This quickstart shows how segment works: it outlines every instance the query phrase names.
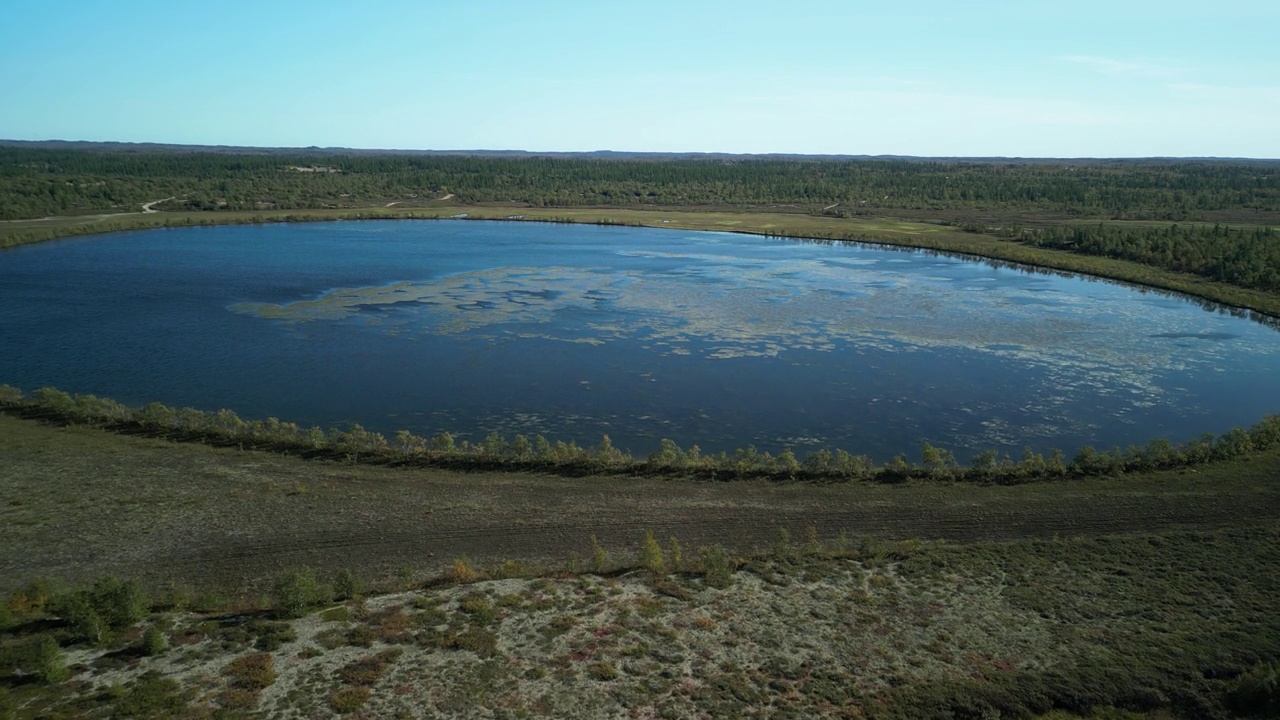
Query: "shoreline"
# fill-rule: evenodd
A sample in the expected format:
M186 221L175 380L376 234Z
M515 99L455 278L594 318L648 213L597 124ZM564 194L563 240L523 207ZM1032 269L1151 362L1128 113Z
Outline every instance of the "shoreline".
M672 209L566 208L527 208L515 206L445 206L437 208L357 208L256 212L131 213L84 221L72 215L65 218L68 223L16 228L0 235L0 250L59 239L120 232L189 227L304 222L371 220L473 220L594 224L694 231L731 232L806 241L863 243L956 254L1044 270L1074 273L1183 295L1257 314L1256 321L1280 321L1280 295L1169 271L1135 262L1031 246L941 225L890 218L854 219L771 212ZM53 223L57 218L9 221L10 228L17 223Z

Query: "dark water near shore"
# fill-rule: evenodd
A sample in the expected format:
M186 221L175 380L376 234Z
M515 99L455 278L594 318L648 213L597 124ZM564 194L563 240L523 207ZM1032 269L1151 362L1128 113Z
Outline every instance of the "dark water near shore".
M826 245L732 234L589 226L447 221L378 221L161 230L59 241L0 252L0 381L30 390L46 385L138 404L153 401L326 426L354 422L388 433L404 428L426 436L445 430L477 440L490 430L596 443L603 431L620 447L647 454L663 436L713 452L753 444L762 449L840 447L881 460L904 450L915 458L922 439L953 450L964 461L976 451L1125 446L1164 436L1176 441L1252 423L1280 409L1280 333L1270 327L1177 297L1110 283L929 254L854 245Z

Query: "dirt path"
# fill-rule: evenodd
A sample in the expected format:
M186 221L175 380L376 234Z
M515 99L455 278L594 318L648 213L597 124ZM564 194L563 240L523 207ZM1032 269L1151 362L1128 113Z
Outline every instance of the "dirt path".
M154 214L160 212L154 209L155 205L175 199L176 195L171 197L152 201L142 204L140 213L128 212L106 213L78 216L47 216L39 218L31 218L0 221L6 223L29 222L39 222L61 220L80 220L84 224L111 218L139 214Z
M432 576L459 556L490 565L509 559L564 564L572 551L589 558L591 534L617 555L632 556L646 530L662 538L677 537L688 549L718 543L740 550L768 546L782 526L798 539L810 524L827 540L839 535L967 541L1145 532L1177 528L1208 528L1280 520L1280 487L1274 470L1278 457L1256 460L1212 476L1189 473L1005 487L930 484L822 486L763 482L722 483L646 478L576 478L498 473L470 474L428 470L402 470L305 461L282 456L118 436L85 428L57 429L0 415L0 577L0 591L39 575L86 580L108 573L141 577L155 584L217 582L240 586L259 583L287 567L307 565L326 573L354 567L370 578L387 578L403 572Z
M171 197L153 201L142 204L142 214L153 214L159 212L154 209L155 205L175 199L176 195Z

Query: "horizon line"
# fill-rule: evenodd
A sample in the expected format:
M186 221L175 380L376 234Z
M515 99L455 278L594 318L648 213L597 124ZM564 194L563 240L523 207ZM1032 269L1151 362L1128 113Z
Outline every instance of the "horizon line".
M312 152L325 154L446 155L480 156L493 155L547 157L570 156L608 156L670 158L784 158L807 159L880 159L982 161L1061 161L1065 162L1114 161L1225 161L1280 162L1280 158L1202 155L1188 156L1159 155L1143 156L1088 156L948 155L937 156L905 154L766 152L615 150L611 149L585 150L539 150L484 148L456 149L406 148L366 148L343 146L271 146L173 143L146 141L82 140L53 139L31 140L0 138L0 146L36 146L50 149L60 146L100 149L122 149L171 150L195 152L256 153Z

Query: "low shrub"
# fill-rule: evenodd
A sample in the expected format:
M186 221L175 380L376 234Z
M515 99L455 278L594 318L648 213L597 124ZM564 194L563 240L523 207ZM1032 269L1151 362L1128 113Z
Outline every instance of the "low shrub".
M266 651L239 656L224 667L223 674L228 680L229 686L250 690L260 690L268 687L275 682L276 676L274 669L274 656Z
M317 580L313 571L308 567L287 570L277 578L271 592L272 606L276 616L284 618L298 618L309 609L330 599L330 593L325 592Z
M1228 695L1228 704L1234 712L1244 716L1273 718L1280 717L1280 665L1272 664L1260 664L1255 666L1236 680Z
M365 591L365 583L359 578L349 569L342 569L337 575L334 580L334 600L343 601L351 599L362 595Z
M367 686L343 687L332 694L328 697L328 703L331 709L340 714L347 714L355 712L361 709L370 697L371 691Z
M161 654L168 648L168 643L164 633L156 625L150 625L144 633L141 639L140 649L142 654L148 656L156 656Z
M719 589L729 588L733 583L734 568L728 553L722 546L716 545L702 550L701 557L704 580L708 586Z
M663 550L651 531L648 531L643 539L637 563L652 574L657 576L666 575L666 565Z
M451 566L447 568L444 574L445 580L461 584L469 584L484 579L484 574L472 564L470 560L465 557L461 557L454 560Z

